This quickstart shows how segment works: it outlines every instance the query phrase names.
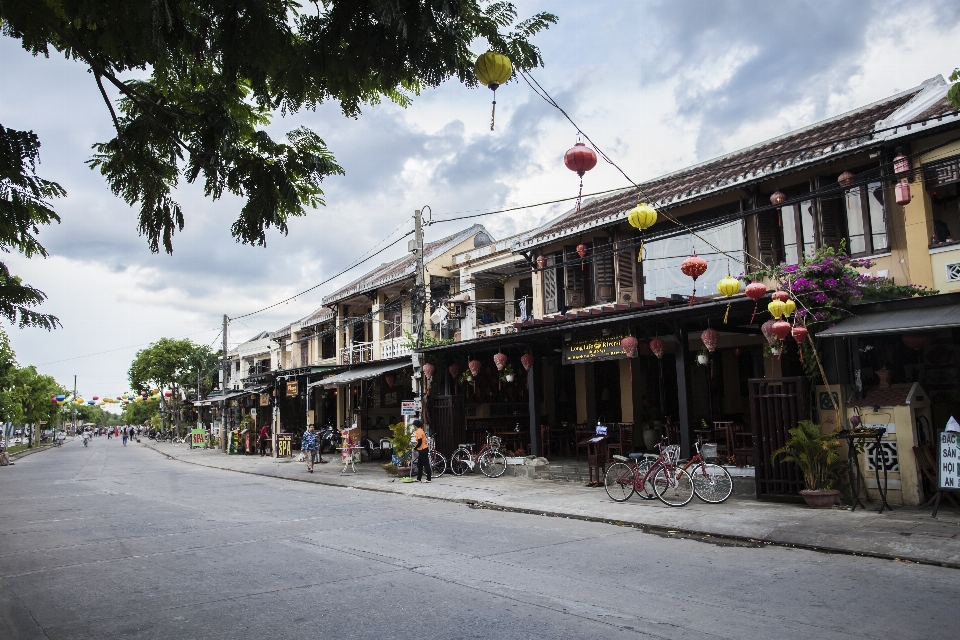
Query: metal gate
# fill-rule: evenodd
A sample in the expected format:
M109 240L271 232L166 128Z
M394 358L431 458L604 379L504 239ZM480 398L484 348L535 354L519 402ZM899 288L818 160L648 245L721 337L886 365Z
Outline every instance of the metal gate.
M435 440L437 449L446 456L450 455L460 443L466 442L466 429L464 407L464 397L459 395L438 396L431 399L429 404L431 423L430 421L431 432Z
M793 463L779 462L775 464L771 463L771 453L784 445L789 436L788 430L794 428L800 420L810 419L810 398L806 377L749 379L748 383L753 435L756 493L758 499L781 501L803 501L798 492L804 488L804 480L799 468Z

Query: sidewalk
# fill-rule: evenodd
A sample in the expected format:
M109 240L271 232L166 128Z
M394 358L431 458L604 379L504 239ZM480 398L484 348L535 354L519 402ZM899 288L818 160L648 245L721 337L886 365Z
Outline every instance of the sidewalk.
M385 473L376 462L358 465L358 473L340 473L339 456L327 456L331 463L315 465L315 474L306 473L306 463L255 456L228 456L219 451L188 448L144 439L142 444L173 459L207 467L299 481L465 503L482 508L498 508L557 517L569 517L633 526L655 534L698 539L719 544L753 545L774 544L960 568L960 513L942 507L936 519L930 517L931 508L903 507L879 515L875 509L851 511L844 509L814 510L801 505L772 503L734 496L721 505L704 504L696 498L684 508L670 508L657 501L646 501L633 497L623 504L611 501L602 488L592 490L577 483L526 479L521 477L490 479L478 473L457 477L449 473L429 484L403 483Z

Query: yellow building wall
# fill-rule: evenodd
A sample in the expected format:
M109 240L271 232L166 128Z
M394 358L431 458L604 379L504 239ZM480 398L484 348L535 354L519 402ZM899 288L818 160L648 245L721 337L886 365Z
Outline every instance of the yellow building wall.
M960 291L960 281L948 281L946 265L960 262L960 246L937 248L929 250L931 263L934 288L943 293L955 292Z

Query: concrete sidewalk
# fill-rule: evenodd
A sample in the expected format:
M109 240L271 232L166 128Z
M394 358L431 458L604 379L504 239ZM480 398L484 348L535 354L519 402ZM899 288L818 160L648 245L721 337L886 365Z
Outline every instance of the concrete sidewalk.
M353 489L378 491L468 504L483 508L498 508L556 517L569 517L638 527L650 532L723 544L759 545L772 544L960 568L960 513L941 507L937 519L930 516L931 508L902 507L878 515L876 509L851 511L843 508L816 510L800 505L772 503L734 496L721 505L704 504L696 498L684 508L670 508L657 501L640 500L634 496L624 504L611 501L602 488L587 488L577 483L536 480L518 477L490 479L478 473L458 477L448 473L429 484L405 483L387 475L376 462L357 465L358 473L340 473L339 456L327 456L331 463L316 465L314 474L308 474L305 463L257 456L228 456L217 450L188 449L185 445L177 446L143 439L142 445L180 461L213 468Z

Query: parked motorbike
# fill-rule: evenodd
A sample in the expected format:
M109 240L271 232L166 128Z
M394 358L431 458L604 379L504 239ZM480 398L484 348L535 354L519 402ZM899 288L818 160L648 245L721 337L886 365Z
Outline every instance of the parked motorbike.
M332 424L328 424L319 433L320 448L321 452L326 452L331 453L336 451L342 440L341 434L334 428Z

